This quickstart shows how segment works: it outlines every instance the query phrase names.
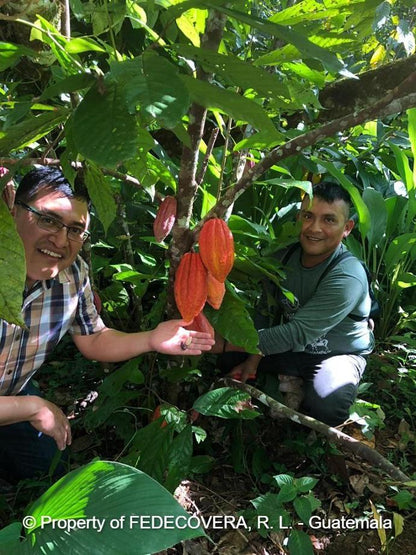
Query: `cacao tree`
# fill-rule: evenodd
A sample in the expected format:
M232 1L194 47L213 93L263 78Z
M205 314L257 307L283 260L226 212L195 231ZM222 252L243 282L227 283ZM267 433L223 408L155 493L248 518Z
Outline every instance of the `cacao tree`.
M129 186L151 205L167 196L176 197L176 218L168 244L169 276L167 292L167 315L177 315L174 299L174 275L183 256L193 248L206 221L213 217L227 219L247 191L264 185L280 189L283 195L293 190L310 191L309 170L332 173L351 191L364 233L370 226L369 211L334 154L353 133L364 133L362 125L376 120L400 118L416 105L415 39L414 34L416 14L412 1L344 0L257 3L251 0L228 3L224 0L172 2L136 2L128 0L45 2L28 3L23 0L0 4L0 66L2 73L1 103L0 164L9 169L10 176L18 175L35 163L60 165L71 182L81 170L104 233L117 218L124 220L124 248L131 268L137 261L137 251L123 215L123 191ZM24 279L23 251L6 208L2 208L0 245L3 252L3 271L17 279L13 289L2 279L0 316L19 323L21 292ZM249 248L244 239L251 225L233 217L229 225L238 237L236 269L247 268ZM254 267L258 274L273 277L271 268L265 262ZM137 288L141 277L123 272L124 281ZM231 288L222 305L225 313L234 305ZM268 240L276 240L276 230L266 222ZM282 244L293 231L288 228L278 238ZM255 352L255 333L245 347ZM221 332L221 316L213 315ZM156 251L160 259L165 251Z

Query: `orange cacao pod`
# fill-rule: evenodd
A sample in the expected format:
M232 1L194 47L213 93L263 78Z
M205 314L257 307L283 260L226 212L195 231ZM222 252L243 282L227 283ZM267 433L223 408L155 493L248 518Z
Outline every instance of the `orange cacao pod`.
M219 281L208 271L207 282L207 302L215 309L219 309L222 303L225 292L225 283Z
M201 311L207 299L207 271L201 260L199 253L191 252L187 252L182 258L176 271L174 287L174 294L177 307L184 320L191 322Z
M202 228L199 237L199 249L202 260L205 266L212 275L220 282L224 282L232 268L234 260L234 242L232 234L226 223L222 219L214 218L207 221Z
M158 242L162 242L170 232L174 224L176 216L177 204L176 198L171 196L166 196L160 205L155 219L153 225L154 236Z
M194 318L190 325L185 326L185 329L197 331L202 332L209 333L212 339L214 339L215 335L214 329L202 311L198 314Z

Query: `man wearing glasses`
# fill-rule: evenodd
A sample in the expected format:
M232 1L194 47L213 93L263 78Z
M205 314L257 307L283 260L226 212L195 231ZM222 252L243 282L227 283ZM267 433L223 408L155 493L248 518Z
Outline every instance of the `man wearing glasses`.
M23 298L22 313L27 330L0 320L0 476L11 481L34 476L38 471L47 472L57 448L64 450L71 442L71 429L67 418L56 405L40 397L30 381L34 374L66 332L70 333L76 346L86 358L110 362L122 361L151 350L173 355L197 355L210 349L213 343L208 334L184 330L184 321L174 320L161 323L154 330L134 333L125 333L107 328L97 313L88 276L88 266L79 255L83 242L89 237L88 227L90 220L87 198L82 194L75 193L61 172L54 168L39 167L26 174L16 191L15 201L11 211L25 250L27 276Z

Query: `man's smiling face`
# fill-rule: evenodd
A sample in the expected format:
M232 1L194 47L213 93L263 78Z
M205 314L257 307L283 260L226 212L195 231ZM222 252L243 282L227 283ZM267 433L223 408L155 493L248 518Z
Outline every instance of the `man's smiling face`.
M348 212L349 208L344 200L339 199L329 203L322 199L315 196L311 204L308 196L303 200L299 217L302 224L300 235L300 241L302 248L302 263L307 267L312 267L322 262L332 254L344 238L348 236L354 226L354 222L348 217Z
M43 229L37 225L38 216L19 205L15 205L12 212L14 216L17 230L23 242L26 256L27 282L28 287L32 286L35 281L53 278L62 270L70 266L75 259L82 246L82 242L69 240L67 234L67 228L63 227L61 230L54 232ZM43 214L70 226L78 227L85 230L89 227L89 217L87 203L77 198L68 198L57 191L53 191L49 188L39 192L32 200L27 202L28 205Z

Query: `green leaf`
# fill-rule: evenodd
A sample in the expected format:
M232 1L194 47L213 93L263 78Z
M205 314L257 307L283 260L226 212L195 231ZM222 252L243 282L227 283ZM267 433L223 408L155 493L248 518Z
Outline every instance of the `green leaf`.
M302 477L300 478L295 480L295 484L298 491L304 493L311 491L319 481L318 479L309 477Z
M37 53L33 50L23 46L5 42L0 41L0 71L3 71L12 66L18 61L20 57L25 55L30 57L34 57Z
M410 166L409 158L403 150L391 141L388 141L387 144L392 150L395 156L397 167L398 173L401 179L404 183L406 187L408 193L414 189L415 185L413 182L413 175Z
M168 467L168 473L164 485L169 491L173 492L179 484L187 475L190 465L193 451L192 432L192 425L188 424L174 439L172 443L172 447Z
M139 369L139 364L142 358L138 357L130 360L123 364L121 368L118 369L104 379L103 383L99 387L99 392L108 396L115 396L121 391L125 383L128 382L136 384L144 384L144 378L143 374Z
M264 495L258 497L251 501L259 516L260 515L268 518L268 526L275 530L279 530L281 526L288 527L291 523L291 518L289 514L282 506L278 498L278 494L268 492Z
M271 133L275 132L274 126L267 114L261 107L253 101L232 91L223 89L215 85L183 75L181 77L187 88L193 101L208 109L217 109L237 120L241 120L249 123L257 129Z
M273 476L273 480L275 481L279 488L280 488L286 485L291 485L294 483L294 479L292 476L285 474L279 474L281 475L277 475Z
M406 490L403 490L398 492L392 499L397 503L399 510L406 510L411 508L414 509L416 505L414 497L411 492L410 492Z
M310 537L302 530L292 530L289 536L288 547L290 555L313 555L314 551Z
M312 508L308 498L306 497L297 497L294 501L293 505L297 514L300 518L303 523L307 525L312 514Z
M281 487L281 488L277 496L278 503L281 504L293 501L296 497L297 496L297 492L296 488L294 484L286 484Z
M363 191L363 199L369 210L371 217L371 226L367 234L368 248L370 250L377 245L380 245L384 238L386 230L388 214L385 202L382 194L378 191L369 187Z
M185 114L189 106L189 96L187 90L179 76L176 67L174 66L163 57L157 55L153 52L149 51L143 55L143 70L146 81L146 86L138 93L142 104L141 108L153 117L169 128L175 127L180 121Z
M26 547L27 542L26 541L22 544L20 541L22 526L21 522L13 522L0 530L0 549L2 553L12 553L16 555L23 555L23 545Z
M38 140L50 132L67 118L69 113L65 108L57 108L56 109L34 116L30 114L28 118L13 126L5 132L0 130L0 151L7 152L12 152L25 147Z
M117 395L103 396L102 398L98 398L94 405L94 410L89 410L86 414L84 421L85 425L88 430L93 430L107 421L116 410L124 409L132 399L137 398L137 391L133 390L121 390Z
M194 402L193 409L207 416L215 416L220 418L233 419L253 419L261 414L251 408L247 408L251 397L245 392L226 387L210 391L200 397Z
M28 532L35 553L42 552L70 553L74 555L82 555L86 553L97 554L105 552L141 555L158 552L187 539L204 535L202 528L192 529L187 526L188 514L166 489L141 471L117 462L95 461L68 474L55 484L32 505L28 513L36 519L37 526ZM81 528L83 522L90 522L89 528ZM169 518L170 525L164 525L164 518ZM56 519L61 523L60 527L51 522ZM98 525L102 523L102 530L98 531ZM71 525L71 529L65 527Z
M0 318L10 323L20 326L24 326L21 313L22 307L22 297L24 289L26 277L26 267L24 247L20 238L16 231L14 221L5 202L0 197L0 266L1 270L0 281Z
M213 73L217 76L222 78L225 82L232 86L239 87L244 90L249 89L254 89L261 95L267 98L271 97L282 96L287 99L291 97L286 85L282 79L260 68L254 66L248 62L229 55L228 56L204 49L185 45L174 45L173 47L177 53L198 63L209 73Z
M168 467L171 455L174 429L174 424L169 424L163 427L163 418L159 418L136 432L127 456L123 458L123 462L131 464L145 472L161 483L164 481Z
M78 37L70 40L65 46L66 51L70 53L74 54L87 51L93 51L103 52L107 51L100 45L95 41L91 39L87 39L82 37Z
M328 71L339 72L345 68L344 64L338 59L336 55L314 44L303 34L294 30L272 22L265 21L252 15L248 15L242 12L221 6L216 8L220 11L237 20L257 29L262 33L278 37L280 39L295 46L302 54L304 58L313 58L321 61ZM210 7L213 7L209 1L205 4Z
M414 257L416 253L416 235L413 233L406 233L394 238L391 242L385 254L384 259L386 267L385 270L386 275L392 274L397 274L398 266L402 266L405 262L407 256L411 254Z
M167 127L172 128L178 124L187 110L190 102L188 92L181 79L175 66L164 57L158 56L155 52L149 51L140 58L111 64L111 77L121 86L129 110L134 111L138 106L143 114L151 118L155 118Z
M114 197L110 187L105 177L99 167L90 162L91 163L86 164L85 181L91 200L96 209L98 217L103 225L106 234L110 225L116 217L117 209Z
M48 99L59 95L65 93L69 93L77 91L88 88L92 85L95 80L94 76L91 74L85 73L70 76L60 80L46 88L40 97L40 100Z
M138 145L138 138L136 118L130 113L127 107L124 92L121 86L111 81L100 82L100 89L97 84L91 88L77 108L73 116L72 125L73 139L79 152L87 158L105 167L113 167L123 161L133 157L137 151Z
M397 281L397 285L401 288L405 288L414 287L416 284L416 275L410 272L401 272L398 274Z
M310 181L292 180L288 180L276 178L277 179L270 179L265 182L268 186L269 184L273 185L277 185L285 189L297 188L303 191L307 194L311 196L312 194L312 184Z
M246 310L244 302L227 289L221 306L219 310L215 310L210 307L205 308L206 315L213 326L220 334L233 344L244 348L247 353L258 353L258 335L248 311Z
M340 14L347 15L355 9L354 4L362 4L365 0L327 0L323 3L317 0L303 0L295 5L280 11L272 16L269 20L283 25L294 25L308 21L313 21L336 16Z

